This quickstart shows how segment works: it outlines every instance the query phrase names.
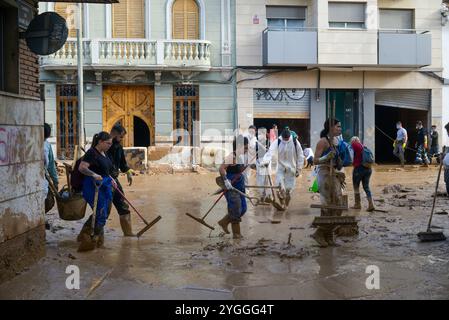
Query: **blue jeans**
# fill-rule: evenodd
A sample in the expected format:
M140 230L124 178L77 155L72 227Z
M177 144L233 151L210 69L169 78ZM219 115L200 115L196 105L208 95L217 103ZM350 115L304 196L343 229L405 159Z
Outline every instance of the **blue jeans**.
M353 173L353 185L355 193L359 193L360 182L361 183L362 183L363 188L368 198L371 198L372 196L369 186L369 183L372 172L372 168L367 168L362 165L359 166L354 168Z
M232 223L241 221L241 217L246 213L247 207L246 198L240 194L232 190L225 192L225 197L227 201L228 209L228 213L230 217ZM231 182L233 187L237 189L243 193L245 193L245 180L243 174L237 173L239 174L232 174L228 173L226 177Z

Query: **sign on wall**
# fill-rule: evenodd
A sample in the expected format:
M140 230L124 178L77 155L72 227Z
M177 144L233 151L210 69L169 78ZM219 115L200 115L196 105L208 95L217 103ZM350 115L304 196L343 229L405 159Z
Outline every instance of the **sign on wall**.
M34 16L34 9L33 5L32 5L26 1L22 0L18 0L17 2L18 6L18 25L19 29L21 29L26 30Z

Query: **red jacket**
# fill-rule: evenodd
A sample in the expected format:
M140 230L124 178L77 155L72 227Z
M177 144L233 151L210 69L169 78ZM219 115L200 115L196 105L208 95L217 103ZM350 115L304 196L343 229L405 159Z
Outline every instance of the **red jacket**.
M362 165L363 155L363 146L361 143L354 141L351 145L354 151L353 167L358 167Z

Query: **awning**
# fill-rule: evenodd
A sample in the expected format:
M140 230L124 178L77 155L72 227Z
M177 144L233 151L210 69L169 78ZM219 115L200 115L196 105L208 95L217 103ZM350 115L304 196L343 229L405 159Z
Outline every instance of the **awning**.
M102 4L106 4L119 3L119 0L39 0L39 2L51 2L70 3L91 3Z

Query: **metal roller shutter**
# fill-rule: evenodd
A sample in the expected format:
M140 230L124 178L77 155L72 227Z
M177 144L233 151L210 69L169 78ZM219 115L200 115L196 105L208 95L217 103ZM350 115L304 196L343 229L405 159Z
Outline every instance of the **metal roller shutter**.
M375 100L375 104L378 105L410 109L425 110L427 111L430 110L431 104L431 90L419 89L398 89L396 90L391 89L387 90L376 90Z
M253 94L254 118L283 118L310 119L310 111L311 95L309 89L254 89Z

